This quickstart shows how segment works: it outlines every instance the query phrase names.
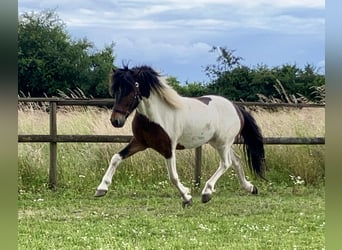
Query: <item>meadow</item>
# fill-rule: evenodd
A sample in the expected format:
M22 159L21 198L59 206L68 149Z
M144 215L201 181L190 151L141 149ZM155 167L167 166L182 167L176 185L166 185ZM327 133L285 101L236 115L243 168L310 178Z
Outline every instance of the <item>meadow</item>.
M255 196L246 193L239 186L233 170L228 170L217 183L217 191L208 205L200 203L200 192L205 182L218 166L218 155L206 144L203 149L201 188L193 188L194 150L177 151L177 165L180 178L185 185L192 187L194 203L190 208L182 209L181 200L176 190L169 181L163 158L151 149L141 152L122 162L117 171L107 196L100 199L93 198L93 194L103 175L113 154L122 148L124 144L100 143L58 143L58 189L53 192L48 189L49 148L47 143L19 143L18 151L18 249L324 249L325 205L324 145L265 145L268 183L246 173L259 189L259 194ZM259 109L252 112L261 128L264 137L277 136L312 137L325 135L325 116L323 108L305 108L301 109L282 109L270 112ZM86 134L113 135L131 134L130 121L121 129L113 128L109 122L110 110L90 107L89 108L63 107L57 112L58 134ZM18 134L49 134L49 115L43 109L32 106L23 106L18 109ZM242 153L242 147L235 145L237 152Z

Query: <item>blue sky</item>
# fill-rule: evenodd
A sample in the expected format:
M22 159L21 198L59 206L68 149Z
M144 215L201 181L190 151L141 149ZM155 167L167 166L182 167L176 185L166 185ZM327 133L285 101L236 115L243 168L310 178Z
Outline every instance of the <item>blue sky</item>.
M163 0L130 0L126 1L102 0L93 1L87 0L18 0L18 10L19 14L23 12L40 11L46 9L54 9L62 20L66 23L66 29L73 39L80 39L85 37L99 49L114 42L115 44L116 66L121 66L122 61L129 62L130 66L148 64L165 75L174 76L183 83L187 81L192 82L197 81L204 82L208 80L203 70L206 65L215 63L217 55L209 52L212 46L222 46L235 51L234 55L244 58L241 63L251 68L261 63L271 67L287 64L295 64L301 68L308 63L315 66L323 72L325 65L325 2L321 0L276 0L272 1L260 0Z

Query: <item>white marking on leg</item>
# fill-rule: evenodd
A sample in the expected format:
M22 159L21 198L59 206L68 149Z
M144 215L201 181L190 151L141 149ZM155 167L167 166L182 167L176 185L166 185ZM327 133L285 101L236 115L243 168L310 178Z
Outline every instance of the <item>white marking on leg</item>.
M241 160L239 156L237 155L233 149L231 149L231 153L233 166L240 184L245 190L249 192L253 192L254 186L248 181L246 179L243 168L241 164Z
M176 168L176 162L175 151L172 152L172 157L168 159L166 159L167 164L167 168L170 181L174 184L179 191L184 201L187 202L191 200L192 198L191 194L190 193L190 189L184 186L179 180L178 174Z
M219 166L215 173L214 173L206 183L206 184L202 191L202 195L211 195L214 191L215 193L215 185L218 180L227 170L232 164L232 162L229 152L226 148L225 148L218 150L221 158Z
M100 184L97 188L97 190L108 190L108 188L112 181L115 171L117 167L120 163L122 161L122 157L118 154L114 154L112 158L111 159L109 166L105 174L104 175Z

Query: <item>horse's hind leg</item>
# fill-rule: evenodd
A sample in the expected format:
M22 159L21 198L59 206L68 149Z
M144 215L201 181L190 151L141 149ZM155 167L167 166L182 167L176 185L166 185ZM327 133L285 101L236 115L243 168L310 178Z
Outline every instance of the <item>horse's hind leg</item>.
M102 180L99 186L98 186L94 196L99 197L103 196L107 193L109 185L111 184L113 176L114 176L116 169L122 160L125 159L139 151L143 151L146 147L141 144L134 138L133 138L131 142L123 149L118 153L114 154L111 160L108 168L102 179Z
M217 181L226 171L232 164L232 161L229 149L231 147L227 146L224 146L220 148L217 148L218 151L220 156L220 160L219 167L206 183L206 184L202 192L202 202L205 203L211 200L212 196L212 193L215 192L215 188L214 188Z
M238 179L241 186L247 191L253 194L257 194L258 192L257 188L252 184L248 181L246 180L243 168L241 164L241 162L240 158L233 149L229 150L231 151L232 163Z

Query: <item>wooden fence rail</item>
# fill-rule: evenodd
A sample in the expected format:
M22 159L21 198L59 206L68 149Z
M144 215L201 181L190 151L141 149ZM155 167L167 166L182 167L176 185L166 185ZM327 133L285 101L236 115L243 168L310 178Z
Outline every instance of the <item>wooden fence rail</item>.
M29 102L40 103L44 102L49 104L50 123L50 134L48 135L34 134L18 135L18 143L50 143L50 157L49 180L49 187L52 189L56 189L57 185L57 143L128 143L132 137L131 135L57 135L57 106L73 106L77 105L84 106L109 106L113 104L113 99L74 99L52 98L18 98L18 102ZM280 144L296 145L301 144L309 144L314 145L321 144L325 144L325 137L267 137L263 139L265 144L271 144L275 145ZM291 107L295 108L312 107L325 107L325 104L298 104L276 103L243 102L236 102L234 103L247 106L280 107ZM199 185L201 177L201 167L202 147L195 148L195 162L194 177L195 185ZM237 144L243 143L238 139L234 142Z
M18 135L18 142L23 143L41 143L45 142L54 143L116 143L125 143L129 142L132 137L131 135L48 135L28 134L23 135ZM292 145L307 144L325 144L325 137L264 137L264 144L271 144L275 145L282 144ZM233 143L237 144L241 144L242 142L239 138Z
M85 106L104 106L113 105L114 102L113 99L107 98L99 98L93 99L89 98L81 99L83 98L73 99L69 99L54 97L50 98L40 97L27 97L29 98L18 97L18 102L38 102L48 103L55 102L59 106L67 106L71 105L72 106L76 105ZM272 108L273 107L289 107L294 108L321 107L325 107L325 104L313 103L273 103L251 102L233 102L236 104L246 106L255 106Z

